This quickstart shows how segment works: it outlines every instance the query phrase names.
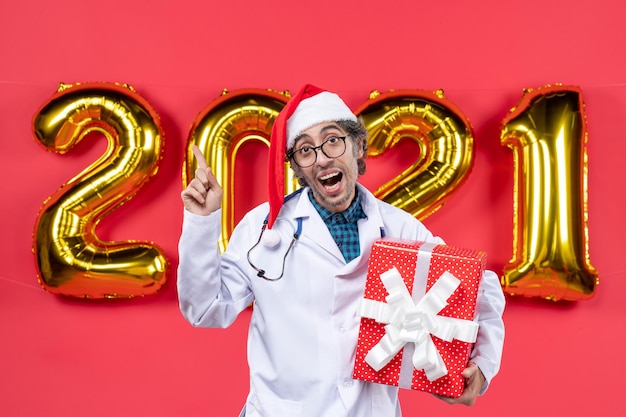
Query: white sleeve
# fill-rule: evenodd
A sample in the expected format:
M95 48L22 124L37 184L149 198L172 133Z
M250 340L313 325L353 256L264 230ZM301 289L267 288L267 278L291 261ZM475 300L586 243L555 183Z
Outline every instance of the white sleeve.
M178 246L179 260L177 278L177 287L180 310L187 321L195 326L204 327L227 327L234 322L240 312L244 310L252 301L252 294L245 280L239 279L240 275L232 265L226 268L223 264L218 245L221 229L222 209L207 216L199 216L184 210L184 216L182 230Z
M499 371L503 349L505 330L502 316L505 308L505 298L498 277L494 272L488 270L484 272L479 288L477 304L478 314L477 318L479 326L478 336L471 355L470 360L478 365L478 366L487 380L481 390L480 395L484 394L488 387L491 380Z
M483 274L479 287L477 301L477 308L478 314L476 318L479 325L477 339L469 360L476 363L487 380L481 390L480 395L484 394L493 378L499 371L503 349L505 329L502 316L505 306L505 297L498 277L494 272L486 270ZM445 241L439 237L434 235L419 221L418 227L409 238L445 245Z

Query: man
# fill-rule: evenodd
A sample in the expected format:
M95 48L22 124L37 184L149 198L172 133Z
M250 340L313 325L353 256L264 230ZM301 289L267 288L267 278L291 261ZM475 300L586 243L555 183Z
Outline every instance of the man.
M401 415L397 387L354 380L352 376L360 317L356 315L358 301L363 297L370 248L373 242L383 236L444 244L411 215L377 199L357 181L364 171L367 146L365 129L339 96L307 84L281 111L273 127L270 149L269 201L250 211L234 229L226 251L220 256L217 243L220 235L222 190L199 150L193 149L199 165L194 178L181 194L185 209L183 227L179 245L178 288L181 312L192 325L204 327L228 327L249 304L254 302L249 332L248 357L250 371L250 390L242 416L302 416L315 417L328 416L381 417ZM497 275L487 270L481 280L478 304L479 334L469 363L463 374L466 379L466 389L459 399L445 398L446 402L472 405L499 370L504 334L502 318L504 299ZM283 200L283 160L287 160L304 188Z

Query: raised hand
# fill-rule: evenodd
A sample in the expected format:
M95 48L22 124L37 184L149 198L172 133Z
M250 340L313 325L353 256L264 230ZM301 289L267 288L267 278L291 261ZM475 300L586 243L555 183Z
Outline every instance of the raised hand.
M197 146L193 144L192 151L198 163L198 167L195 172L195 177L181 193L181 198L183 202L185 209L192 213L205 216L219 209L221 206L223 194L223 190L209 167L203 154Z

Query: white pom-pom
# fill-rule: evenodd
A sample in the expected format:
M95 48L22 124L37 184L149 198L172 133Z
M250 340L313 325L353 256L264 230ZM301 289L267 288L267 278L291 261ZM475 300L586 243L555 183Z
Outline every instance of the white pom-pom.
M271 229L266 229L263 233L262 239L262 243L265 247L269 248L273 248L277 246L280 242L280 236L278 232Z

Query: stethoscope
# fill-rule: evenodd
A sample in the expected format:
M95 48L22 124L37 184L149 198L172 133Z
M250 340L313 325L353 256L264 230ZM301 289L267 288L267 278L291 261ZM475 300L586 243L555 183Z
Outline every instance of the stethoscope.
M287 256L296 242L299 238L302 232L303 217L296 218L296 228L291 241L282 259L282 266L280 275L276 278L270 278L265 275L265 270L257 267L253 263L250 256L251 253L261 242L268 223L269 212L263 223L259 237L255 244L247 251L247 259L251 267L257 272L257 276L267 281L278 281L283 277L284 273L286 260ZM283 204L301 193L303 189L302 188L285 197ZM380 227L380 232L381 238L385 238L385 232L384 227Z
M288 255L295 243L300 237L302 230L303 217L296 218L297 225L291 241L282 259L282 266L280 275L276 278L270 278L265 275L265 270L257 267L253 263L250 256L251 252L260 244L263 239L263 235L267 227L269 215L269 212L264 220L258 240L247 252L247 259L251 267L257 272L257 276L267 281L277 281L283 278L287 254ZM301 188L285 197L283 204L285 203L302 192L303 188Z
M257 276L262 278L267 281L275 281L279 280L283 277L285 268L286 258L289 253L301 234L302 228L302 217L300 217L296 219L297 221L297 226L296 230L288 247L283 257L282 262L282 266L280 275L276 278L270 278L265 275L265 270L259 268L254 265L250 257L250 253L259 245L261 241L268 222L267 217L265 220L262 227L261 232L257 241L249 250L247 253L247 258L250 265L257 272Z

